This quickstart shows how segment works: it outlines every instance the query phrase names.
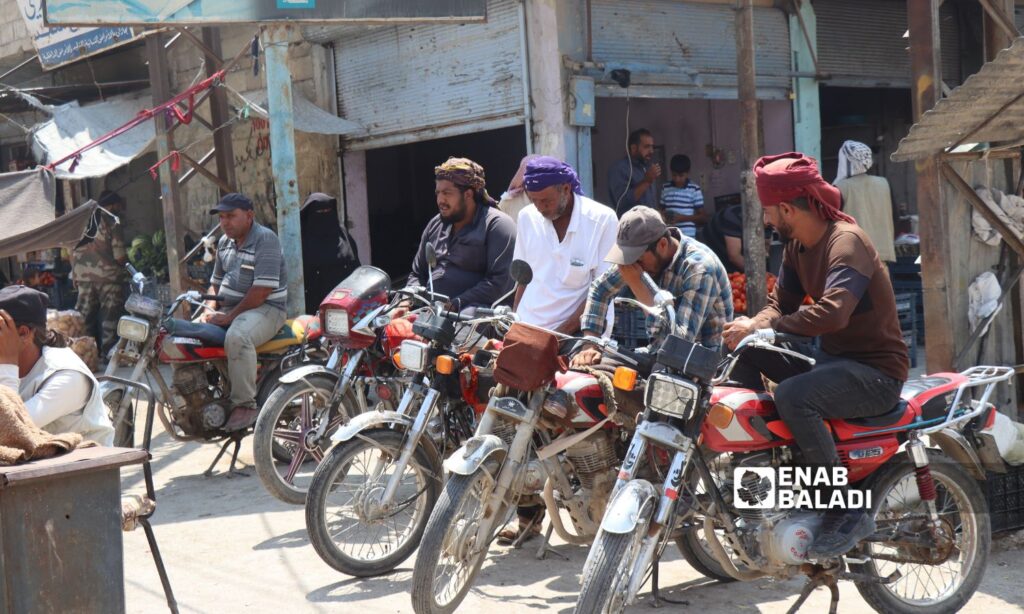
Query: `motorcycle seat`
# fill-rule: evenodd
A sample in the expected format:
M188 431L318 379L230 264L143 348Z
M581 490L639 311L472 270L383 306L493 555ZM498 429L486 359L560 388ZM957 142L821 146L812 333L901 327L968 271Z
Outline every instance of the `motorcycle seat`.
M199 340L207 347L223 347L226 337L226 329L212 324L196 322L176 318L172 318L164 322L164 327L168 333L176 337L185 337Z
M845 419L845 422L855 426L880 428L893 425L899 423L906 413L907 407L910 401L902 398L894 407L887 412L881 415L865 417Z
M318 316L303 315L296 318L287 320L274 337L256 348L257 354L276 353L285 351L306 341L314 341L322 335Z

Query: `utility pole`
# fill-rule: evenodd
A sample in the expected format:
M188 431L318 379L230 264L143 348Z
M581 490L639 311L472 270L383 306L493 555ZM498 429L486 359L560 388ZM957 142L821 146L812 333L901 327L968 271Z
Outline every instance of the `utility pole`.
M766 257L763 216L755 185L752 167L763 151L757 96L752 0L739 0L735 19L738 91L740 108L741 180L743 215L743 242L745 254L747 310L749 315L753 315L766 305Z
M288 316L293 317L305 312L303 266L299 209L300 205L297 181L296 153L294 139L294 120L292 84L287 62L290 25L271 25L264 32L264 41L267 75L268 103L270 118L271 159L273 175L275 180L278 233L288 274Z
M949 308L946 300L947 284L947 251L944 246L947 224L941 201L940 176L937 161L933 156L916 162L917 190L925 324L927 333L926 360L929 372L945 371L952 368L955 351L951 327L948 321ZM941 72L938 12L940 0L907 0L912 84L913 117L915 122L938 102L941 83Z

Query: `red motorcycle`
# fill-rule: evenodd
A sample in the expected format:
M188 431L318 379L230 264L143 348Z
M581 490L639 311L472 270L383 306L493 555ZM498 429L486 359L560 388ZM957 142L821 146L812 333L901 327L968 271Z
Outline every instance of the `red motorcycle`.
M1002 462L993 453L995 443L978 433L995 419L995 408L988 402L998 384L1009 380L1015 371L1008 367L976 367L960 373L939 373L906 382L900 403L883 415L867 418L828 421L851 486L871 500L864 505L874 517L878 529L849 552L832 560L809 560L808 550L822 526L822 513L806 506L780 505L782 476L793 467L796 448L791 432L778 416L771 393L724 386L743 351L756 348L815 362L812 358L777 345L781 341L808 341L763 329L744 339L722 364L717 354L673 335L658 351L659 372L647 379L644 417L635 432L584 571L576 612L619 612L633 602L652 570L657 597L657 563L668 544L674 541L695 569L721 581L750 580L765 576L787 579L803 573L810 578L791 612L800 607L814 588L827 585L832 591L832 613L838 604L838 579L852 580L866 601L878 612L926 613L959 611L976 591L987 563L991 530L986 501L977 481ZM810 496L814 491L796 485L789 495ZM925 447L926 434L934 447Z
M250 430L229 432L223 430L232 409L223 328L175 319L180 307L186 304L205 310L204 301L221 298L191 291L181 294L167 307L155 298L144 296L147 279L128 264L132 277L133 290L124 307L129 314L120 318L117 329L119 340L112 352L105 375L114 375L120 367L131 367L127 380L136 381L148 378L157 383L158 415L168 435L180 441L224 442L222 449L204 474L209 475L230 444L235 444L229 471L233 471L242 439ZM270 396L281 375L294 367L323 361L326 356L320 345L321 329L315 316L301 316L286 322L273 339L257 348L256 403L262 403ZM101 391L114 425L116 445L132 446L134 433L134 417L138 400L117 383L105 382ZM171 365L171 382L167 381L160 369L160 365Z
M262 405L254 430L253 451L256 470L266 490L279 500L296 505L304 504L313 473L332 444L331 435L348 420L371 409L392 410L412 378L394 364L392 356L404 339L413 337L411 330L401 330L391 324L391 312L414 292L403 289L393 290L388 273L371 266L361 266L329 293L319 307L319 323L331 355L325 364L308 364L282 374L278 386Z

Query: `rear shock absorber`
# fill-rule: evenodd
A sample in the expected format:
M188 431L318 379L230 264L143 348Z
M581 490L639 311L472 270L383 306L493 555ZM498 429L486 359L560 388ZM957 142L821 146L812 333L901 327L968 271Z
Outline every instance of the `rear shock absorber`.
M939 519L936 504L937 493L934 478L931 472L925 445L917 436L912 434L907 444L907 450L915 466L915 476L919 495L926 504L931 522L935 526Z

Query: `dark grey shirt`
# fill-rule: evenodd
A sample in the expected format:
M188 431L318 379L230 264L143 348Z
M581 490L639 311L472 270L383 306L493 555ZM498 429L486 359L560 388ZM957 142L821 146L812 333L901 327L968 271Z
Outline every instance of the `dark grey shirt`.
M632 158L622 158L611 166L608 171L609 205L616 209L616 213L620 217L627 211L637 205L642 205L657 208L656 192L653 182L639 199L634 198L634 191L636 187L643 179L647 170L644 164Z
M217 255L211 280L211 284L219 287L219 294L224 297L224 307L229 309L240 303L251 287L258 286L273 288L265 303L286 312L287 290L287 276L281 246L277 235L266 227L254 222L242 246L238 246L235 241L224 235L218 242Z
M412 266L410 281L428 287L426 253L426 244L432 244L437 254L438 266L433 270L434 290L451 298L454 307L459 310L472 306L488 306L512 289L510 266L513 258L516 230L513 220L495 207L478 205L473 220L458 232L453 234L453 225L442 221L440 215L435 216L426 226Z

